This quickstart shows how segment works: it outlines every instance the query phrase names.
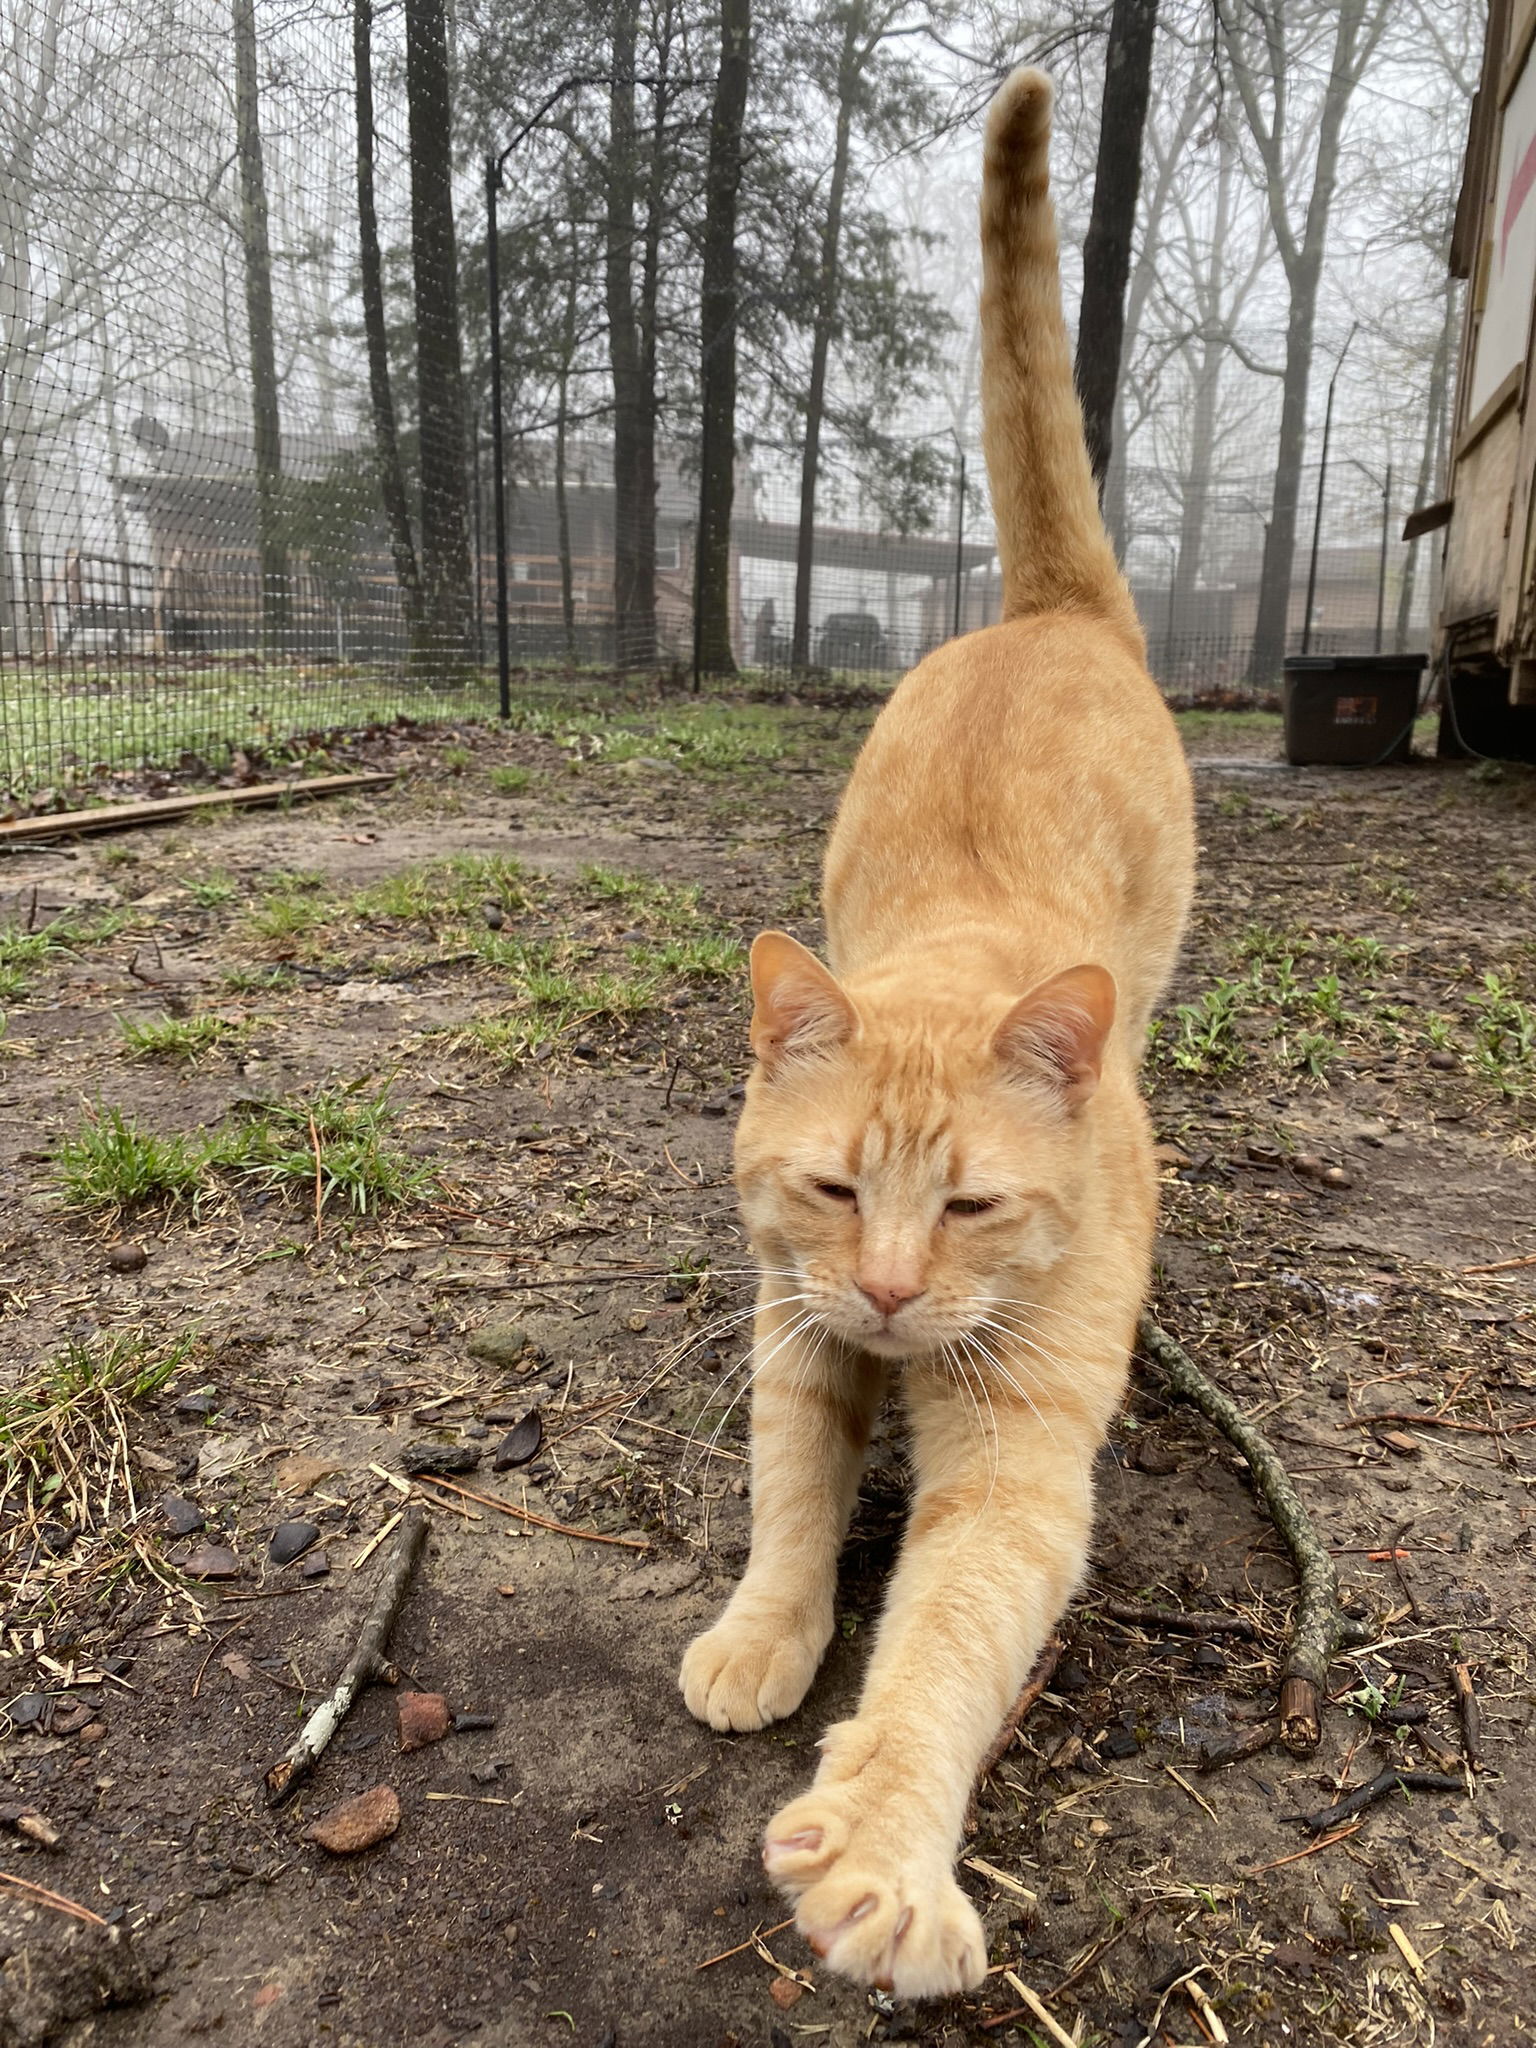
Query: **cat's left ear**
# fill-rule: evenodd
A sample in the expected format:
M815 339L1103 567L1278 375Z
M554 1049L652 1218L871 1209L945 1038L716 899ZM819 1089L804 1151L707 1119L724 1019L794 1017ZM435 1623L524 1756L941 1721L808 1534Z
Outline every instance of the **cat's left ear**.
M1064 971L1043 983L1017 1002L998 1028L992 1045L1001 1064L1025 1077L1048 1082L1071 1108L1079 1107L1090 1098L1099 1081L1105 1047L1116 1016L1116 987L1112 976L1102 967L1087 964Z
M769 931L759 934L751 947L750 964L755 1007L750 1030L752 1049L767 1069L787 1056L827 1054L851 1038L858 1023L855 1008L828 969L810 951L785 932Z

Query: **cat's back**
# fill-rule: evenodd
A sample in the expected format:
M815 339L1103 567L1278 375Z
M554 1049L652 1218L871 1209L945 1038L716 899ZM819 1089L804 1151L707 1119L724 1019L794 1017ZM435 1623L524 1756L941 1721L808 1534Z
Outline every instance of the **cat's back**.
M899 685L860 752L842 802L827 853L824 896L835 952L846 961L882 955L958 919L1064 926L1091 946L1084 958L1123 957L1120 971L1155 995L1170 971L1188 909L1194 862L1193 806L1188 769L1176 726L1130 635L1100 618L1061 611L1036 614L951 641L926 658Z

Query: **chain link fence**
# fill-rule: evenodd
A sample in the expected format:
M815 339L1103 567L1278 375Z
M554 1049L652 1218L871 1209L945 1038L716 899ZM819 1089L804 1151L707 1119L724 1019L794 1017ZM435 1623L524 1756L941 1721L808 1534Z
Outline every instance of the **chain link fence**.
M479 194L442 150L436 192L410 109L406 15L363 5L203 5L200 0L14 0L0 52L0 786L39 807L154 766L216 778L239 750L257 759L309 736L396 720L494 715L501 649ZM925 482L899 532L859 477L857 452L829 446L810 546L803 545L794 451L739 457L728 571L731 652L749 683L789 685L808 671L886 682L949 636L996 621L1002 596L979 449L943 415L893 424L924 457ZM588 674L620 664L613 586L625 536L615 507L612 407L596 392L574 433L514 425L505 442L505 656L513 670ZM1127 490L1127 559L1157 676L1180 701L1245 696L1271 481L1261 476L1195 479L1133 471ZM1425 644L1429 568L1396 540L1407 496L1347 453L1328 477L1309 609L1306 594L1316 469L1305 478L1288 639L1320 651ZM682 403L657 435L654 489L654 661L686 681L694 669L694 580L701 465L696 427ZM448 90L450 51L416 85Z

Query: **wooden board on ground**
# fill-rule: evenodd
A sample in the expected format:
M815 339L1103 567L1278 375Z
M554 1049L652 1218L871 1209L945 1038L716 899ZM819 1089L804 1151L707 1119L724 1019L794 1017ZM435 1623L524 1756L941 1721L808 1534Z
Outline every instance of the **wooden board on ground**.
M367 772L315 777L188 794L0 823L0 844L17 841L30 842L159 822L202 809L272 804L288 799L305 799L381 788L395 780L390 772Z

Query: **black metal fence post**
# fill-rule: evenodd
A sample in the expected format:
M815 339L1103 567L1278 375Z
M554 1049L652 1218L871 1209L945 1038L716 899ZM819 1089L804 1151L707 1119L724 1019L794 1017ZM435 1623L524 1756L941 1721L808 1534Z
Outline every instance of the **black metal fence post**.
M499 715L506 720L510 715L510 658L506 547L503 404L501 368L501 316L499 282L499 245L498 202L502 161L490 154L485 163L486 209L486 251L491 399L494 534L496 554L496 600Z

